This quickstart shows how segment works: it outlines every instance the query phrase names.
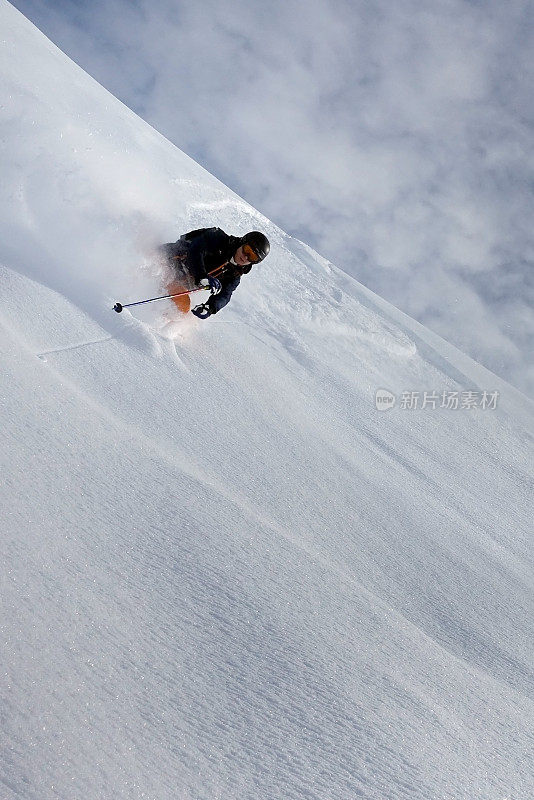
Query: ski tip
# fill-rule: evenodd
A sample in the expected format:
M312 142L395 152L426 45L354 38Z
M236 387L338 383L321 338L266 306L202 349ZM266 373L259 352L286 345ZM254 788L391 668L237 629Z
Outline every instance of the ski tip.
M118 313L122 312L123 308L123 306L118 302L114 305L113 309Z

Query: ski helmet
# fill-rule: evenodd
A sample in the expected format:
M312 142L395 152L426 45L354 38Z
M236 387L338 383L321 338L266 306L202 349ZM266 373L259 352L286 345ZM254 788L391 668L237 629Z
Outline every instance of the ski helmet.
M267 238L263 233L256 231L252 231L243 236L240 241L241 246L248 244L257 256L257 263L261 261L269 254L270 248L270 244Z

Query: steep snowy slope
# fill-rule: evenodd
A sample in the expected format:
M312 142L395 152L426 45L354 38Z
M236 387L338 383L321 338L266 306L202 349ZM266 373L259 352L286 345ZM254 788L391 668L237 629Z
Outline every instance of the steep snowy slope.
M533 784L532 403L275 227L96 84L9 5L0 0L2 189L0 223L0 357L2 565L2 798L91 798L274 798L421 798L518 799L531 797ZM268 260L244 279L229 308L204 323L191 318L162 335L165 303L134 315L111 312L114 300L131 301L160 290L150 249L192 227L215 224L235 234L257 227L266 231L273 245ZM477 408L443 408L442 394L472 392ZM396 406L384 413L374 407L378 388L397 394ZM419 392L417 408L403 408L402 392Z

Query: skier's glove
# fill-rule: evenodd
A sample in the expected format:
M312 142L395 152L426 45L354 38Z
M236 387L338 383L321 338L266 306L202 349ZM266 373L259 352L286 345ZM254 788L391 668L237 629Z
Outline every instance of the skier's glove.
M201 319L205 319L209 317L212 313L210 309L207 304L201 304L192 309L191 313Z
M204 288L210 289L212 295L218 294L222 290L222 285L219 279L209 276L201 280L199 285Z

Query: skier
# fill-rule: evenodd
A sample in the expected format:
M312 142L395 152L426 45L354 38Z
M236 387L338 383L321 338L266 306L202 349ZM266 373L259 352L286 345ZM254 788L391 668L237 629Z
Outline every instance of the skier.
M250 232L241 237L231 236L218 227L195 230L183 235L174 243L169 243L161 246L160 251L173 271L175 279L168 287L170 293L203 285L211 290L210 299L190 311L196 316L203 320L216 313L226 306L244 274L250 272L252 265L260 262L268 255L270 248L269 241L263 233L256 231ZM184 295L174 301L181 311L186 312L190 310L189 295Z

